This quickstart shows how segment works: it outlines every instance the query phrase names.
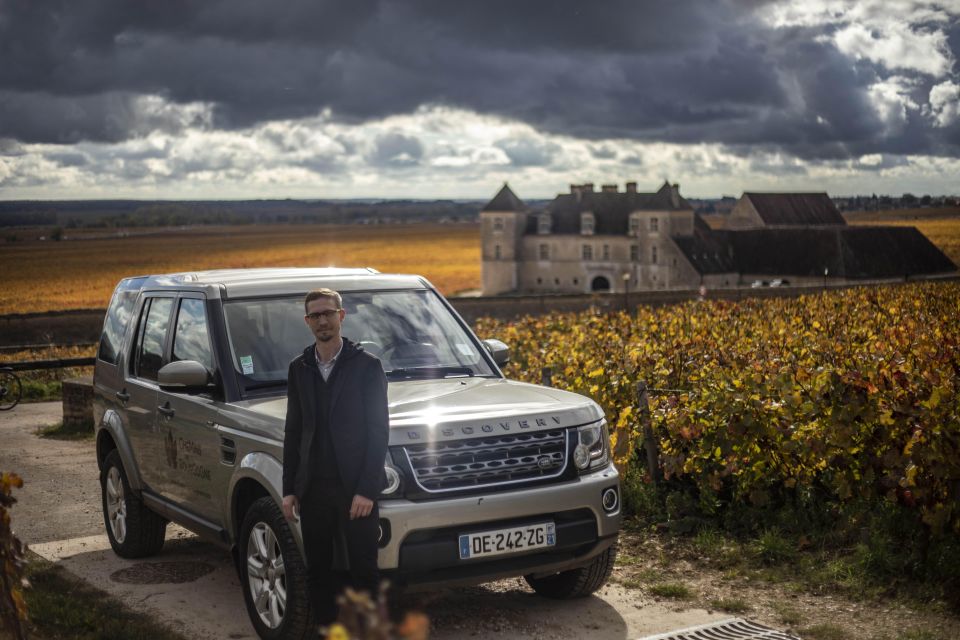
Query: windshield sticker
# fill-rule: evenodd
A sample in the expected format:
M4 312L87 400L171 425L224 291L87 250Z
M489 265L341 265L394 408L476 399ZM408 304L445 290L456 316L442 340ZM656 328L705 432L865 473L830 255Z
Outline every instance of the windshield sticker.
M252 375L254 371L253 357L250 355L245 356L240 356L239 360L241 365L243 375Z
M475 355L470 345L462 343L456 343L456 347L461 354L466 356L470 356Z

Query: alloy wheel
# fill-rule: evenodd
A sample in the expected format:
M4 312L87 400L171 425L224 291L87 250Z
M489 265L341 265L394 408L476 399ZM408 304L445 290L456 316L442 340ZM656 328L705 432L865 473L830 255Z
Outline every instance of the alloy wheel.
M273 630L282 624L286 607L287 597L286 576L283 557L278 541L272 529L263 522L259 522L250 531L247 548L247 573L250 592L258 614L263 623Z

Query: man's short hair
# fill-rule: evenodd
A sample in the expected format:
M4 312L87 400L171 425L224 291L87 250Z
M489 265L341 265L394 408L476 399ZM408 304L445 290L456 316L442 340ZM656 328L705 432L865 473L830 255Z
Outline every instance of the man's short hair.
M337 309L342 309L342 297L338 292L328 288L321 288L309 291L304 298L304 305L305 313L308 313L307 305L314 300L324 298L328 298L333 300Z

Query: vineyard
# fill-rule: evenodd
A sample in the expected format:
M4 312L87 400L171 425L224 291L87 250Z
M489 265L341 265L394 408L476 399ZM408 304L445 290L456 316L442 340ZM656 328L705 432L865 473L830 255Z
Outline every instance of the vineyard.
M862 504L894 511L899 521L912 522L933 539L960 534L960 284L924 283L896 287L866 288L784 299L697 302L628 314L556 314L505 323L481 319L476 330L483 337L500 337L514 348L507 376L538 383L542 367L552 368L554 386L590 395L606 410L617 461L629 474L651 480L638 452L641 437L634 384L642 380L653 388L675 390L651 397L652 426L659 445L662 472L669 487L693 497L701 513L711 516L801 508L827 519L847 516Z

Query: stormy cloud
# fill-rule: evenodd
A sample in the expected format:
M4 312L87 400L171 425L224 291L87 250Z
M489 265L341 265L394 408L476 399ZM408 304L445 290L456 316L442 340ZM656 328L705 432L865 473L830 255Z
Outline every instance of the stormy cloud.
M104 155L134 153L131 143L167 135L156 150L179 136L257 132L255 137L305 171L332 173L357 160L384 170L455 164L453 158L504 158L512 168L559 168L573 151L556 139L583 141L588 159L637 166L643 145L716 145L765 173L805 174L794 161L768 162L774 156L828 164L874 156L886 158L879 166L899 166L894 156L960 157L960 8L951 3L898 0L833 1L677 0L670 2L611 0L587 7L581 0L454 2L436 0L336 2L332 0L292 0L276 6L253 0L90 0L86 2L5 0L0 11L0 157L29 145L120 145L110 152L59 150L49 161L79 169ZM497 131L484 147L431 156L431 132L384 126L363 134L373 124L426 111L462 112L525 126L521 133ZM243 145L232 141L221 153L199 152L161 161L127 159L128 170L139 175L162 169L166 175L244 170ZM624 153L620 147L632 142L639 146Z

